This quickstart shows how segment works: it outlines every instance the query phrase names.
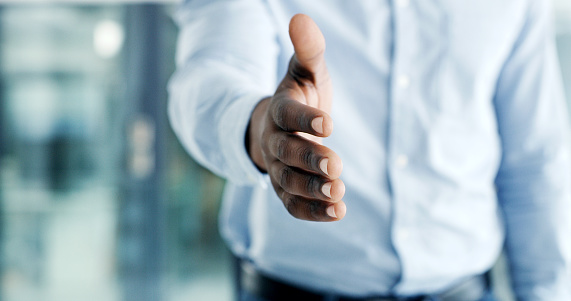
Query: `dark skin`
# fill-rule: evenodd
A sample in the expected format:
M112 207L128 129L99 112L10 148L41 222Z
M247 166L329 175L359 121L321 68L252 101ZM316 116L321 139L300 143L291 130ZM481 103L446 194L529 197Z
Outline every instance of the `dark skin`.
M345 192L345 186L339 178L342 170L342 161L336 153L321 144L321 139L332 134L333 122L329 114L332 100L332 85L324 58L325 40L317 25L308 16L299 14L291 19L289 29L290 37L295 49L295 53L291 60L287 74L278 87L274 95L260 101L252 113L246 141L251 159L259 169L269 174L274 189L290 214L299 219L314 221L336 221L345 217L346 207L342 199Z

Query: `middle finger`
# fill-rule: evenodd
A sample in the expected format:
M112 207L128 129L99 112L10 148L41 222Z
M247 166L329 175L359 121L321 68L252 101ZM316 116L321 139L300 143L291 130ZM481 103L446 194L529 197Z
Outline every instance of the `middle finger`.
M316 174L309 173L300 169L286 165L282 162L276 159L270 166L269 174L279 186L287 192L294 195L334 202L341 200L345 192L345 187L343 183L340 179L331 180Z

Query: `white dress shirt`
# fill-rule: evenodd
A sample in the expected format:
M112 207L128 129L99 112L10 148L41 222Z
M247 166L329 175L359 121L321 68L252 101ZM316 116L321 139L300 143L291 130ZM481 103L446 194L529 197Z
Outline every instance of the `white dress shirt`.
M571 228L570 184L567 141L568 122L550 23L548 1L538 0L191 0L182 4L176 18L181 28L177 58L178 70L171 80L169 114L172 126L184 146L198 162L228 180L221 216L221 232L233 251L265 273L309 289L358 296L386 294L407 295L438 292L476 274L484 273L492 266L505 245L512 273L513 286L520 300L571 300L569 276ZM333 83L333 134L323 142L343 159L344 169L341 178L346 186L347 216L340 222L320 223L297 220L290 216L262 173L252 163L245 148L245 134L252 110L262 98L272 95L284 74L293 50L287 31L290 18L296 13L307 13L320 27L327 42L326 59Z

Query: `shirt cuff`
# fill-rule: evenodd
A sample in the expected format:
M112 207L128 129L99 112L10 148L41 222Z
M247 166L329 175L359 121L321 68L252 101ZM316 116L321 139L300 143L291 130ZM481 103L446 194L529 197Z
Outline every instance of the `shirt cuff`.
M267 93L250 93L242 96L232 103L223 114L218 129L219 133L221 150L224 160L227 164L228 175L228 180L238 185L259 185L267 189L267 182L264 174L260 172L251 159L246 149L245 142L246 133L251 115L257 104L263 99L268 97Z

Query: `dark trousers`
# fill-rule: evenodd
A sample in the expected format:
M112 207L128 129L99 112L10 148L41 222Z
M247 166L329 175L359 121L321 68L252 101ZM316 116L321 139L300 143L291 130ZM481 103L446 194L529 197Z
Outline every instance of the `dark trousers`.
M253 294L246 290L243 285L242 280L241 264L239 259L234 258L234 267L235 301L276 301L274 300L270 300ZM429 296L408 298L405 297L394 300L405 301L415 301L419 300L424 301L438 301L442 300L437 296L435 296L427 295ZM497 301L491 289L488 289L484 296L478 300L461 300L464 301ZM323 296L321 300L326 301L337 301L343 297L332 294L328 294Z
M273 300L268 300L252 295L247 292L242 290L240 294L236 300L239 301L271 301ZM492 292L487 292L485 296L482 299L478 300L474 300L477 301L497 301ZM429 301L439 301L438 297L433 297L429 296L424 300ZM338 299L334 296L330 296L328 301L335 301ZM403 301L405 300L407 299L403 299ZM326 300L325 298L324 301Z

